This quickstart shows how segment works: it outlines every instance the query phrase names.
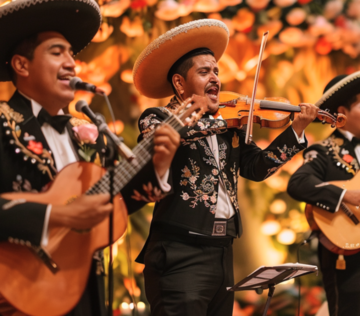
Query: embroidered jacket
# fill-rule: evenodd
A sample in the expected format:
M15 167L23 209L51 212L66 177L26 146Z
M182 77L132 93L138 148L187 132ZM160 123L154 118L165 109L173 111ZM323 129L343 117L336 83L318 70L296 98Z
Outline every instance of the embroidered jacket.
M54 159L37 119L33 115L30 102L16 91L8 103L0 103L0 193L25 191L40 192L46 189L48 184L55 179L57 173ZM42 231L46 209L46 204L29 203L14 205L7 200L0 198L0 241L8 240L30 246L40 244ZM147 201L160 199L164 194L159 187L153 166L151 161L144 169L133 178L121 191L129 212L131 213L143 206ZM72 128L82 124L87 121L71 118L67 126L68 131L79 160L91 162L101 165L108 165L105 156L108 150L103 141L103 135L99 135L96 144L85 144L74 132ZM113 161L114 157L108 159ZM113 148L111 152L116 152Z
M181 130L181 144L173 160L171 168L174 194L166 197L155 205L152 226L156 225L174 226L190 231L207 235L211 235L217 206L219 180L223 181L237 216L237 235L241 235L242 229L237 196L237 181L239 174L243 177L255 181L263 180L271 175L294 155L306 147L306 144L299 144L291 127L286 130L263 151L253 141L250 145L245 145L245 131L236 129L228 129L225 120L214 120L207 118L203 118L192 128L186 127ZM141 132L140 139L144 137L168 116L168 111L175 107L174 102L173 101L165 108L150 108L143 113L139 121L139 127ZM214 133L217 137L219 152L219 167L217 164L206 138Z
M351 179L359 169L359 162L356 157L354 147L349 140L344 137L337 129L326 139L309 147L304 153L304 165L297 170L291 178L288 185L288 192L294 199L318 206L330 212L335 212L339 202L343 189L333 185L326 185L326 182L330 181Z

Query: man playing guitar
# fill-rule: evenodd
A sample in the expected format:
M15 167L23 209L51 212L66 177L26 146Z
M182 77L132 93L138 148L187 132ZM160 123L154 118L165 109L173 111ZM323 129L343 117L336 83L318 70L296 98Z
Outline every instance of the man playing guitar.
M294 198L312 205L330 213L343 212L341 208L342 203L352 206L357 210L360 204L360 189L347 190L327 182L337 180L351 180L359 170L360 158L360 92L359 88L360 80L360 71L347 76L345 75L338 76L331 80L325 88L320 108L324 109L328 108L333 113L342 113L346 115L347 119L345 126L334 131L328 138L309 147L304 153L304 165L297 170L290 180L288 186L288 193ZM330 313L331 316L360 315L360 253L349 255L339 255L329 250L320 242L318 250L319 260ZM337 229L346 229L344 226Z
M1 120L0 133L0 193L25 191L40 192L54 179L59 171L67 165L83 159L95 163L104 165L115 158L107 156L107 147L104 143L103 135L93 138L80 136L79 128L89 135L93 132L92 124L63 114L62 110L74 99L74 93L69 85L69 81L75 74L74 54L83 49L97 32L101 22L100 10L96 2L92 0L80 1L76 0L58 1L19 0L0 7L0 29L5 31L0 34L0 81L13 81L17 89L12 98L6 103L0 103L0 116ZM52 205L0 198L0 242L10 242L30 247L35 246L46 246L48 231L53 227L67 227L78 230L90 229L105 219L113 209L109 194L84 195L65 205ZM153 157L149 164L126 185L121 191L129 213L134 212L147 202L133 198L134 191L146 197L156 189L157 197L161 197L172 188L167 182L167 175L172 159L179 144L180 137L170 126L164 125L155 132ZM100 259L93 261L87 287L79 303L68 315L78 316L82 315L95 316L104 315L105 308ZM2 282L0 282L0 315L5 316L18 314L1 295ZM32 293L35 300L37 293ZM69 177L68 184L73 180Z

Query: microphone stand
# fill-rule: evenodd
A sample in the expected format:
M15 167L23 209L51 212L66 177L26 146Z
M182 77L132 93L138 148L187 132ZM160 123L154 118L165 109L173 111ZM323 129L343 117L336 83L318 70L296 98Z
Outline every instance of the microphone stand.
M97 127L100 133L103 133L109 137L109 138L114 144L117 149L119 154L125 159L130 162L136 157L129 147L124 144L122 140L118 137L111 131L110 130L108 126L101 115L96 115L97 122L93 122Z

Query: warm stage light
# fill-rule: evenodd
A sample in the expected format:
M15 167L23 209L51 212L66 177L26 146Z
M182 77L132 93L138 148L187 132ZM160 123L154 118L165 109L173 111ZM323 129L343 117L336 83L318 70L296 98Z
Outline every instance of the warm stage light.
M296 239L296 235L294 231L290 229L283 229L277 236L277 240L282 244L286 245L290 245L294 243Z
M261 231L263 235L270 236L277 234L280 230L281 228L280 223L274 220L267 220L261 224Z
M286 205L285 201L284 201L280 199L276 199L271 203L270 208L271 213L276 214L281 214L285 212L286 210L287 205Z

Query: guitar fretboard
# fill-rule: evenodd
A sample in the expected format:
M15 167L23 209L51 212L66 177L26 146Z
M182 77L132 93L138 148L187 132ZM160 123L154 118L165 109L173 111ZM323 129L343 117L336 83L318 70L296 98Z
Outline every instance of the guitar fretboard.
M131 162L124 159L116 166L114 170L113 183L113 196L119 193L124 186L129 183L134 176L149 162L152 157L153 153L153 142L155 130L149 132L149 135L138 144L133 150L135 157ZM85 194L90 195L102 193L106 193L110 192L110 173L108 170L101 179L92 187ZM178 131L184 126L180 119L172 114L163 122L168 124Z

